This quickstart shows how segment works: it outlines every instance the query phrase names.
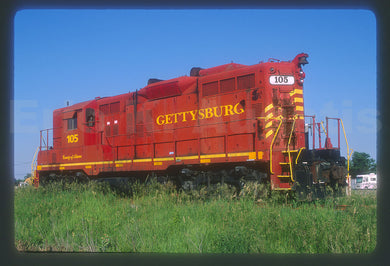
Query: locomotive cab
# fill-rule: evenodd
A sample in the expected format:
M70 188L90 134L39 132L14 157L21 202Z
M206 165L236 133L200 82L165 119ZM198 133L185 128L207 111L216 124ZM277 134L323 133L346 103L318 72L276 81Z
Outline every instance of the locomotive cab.
M53 113L53 128L40 131L40 146L37 160L39 163L37 167L37 178L39 181L39 176L44 176L55 173L59 175L64 168L66 164L84 161L86 157L90 158L90 153L96 153L97 146L98 133L96 129L96 120L97 122L94 100L55 110Z

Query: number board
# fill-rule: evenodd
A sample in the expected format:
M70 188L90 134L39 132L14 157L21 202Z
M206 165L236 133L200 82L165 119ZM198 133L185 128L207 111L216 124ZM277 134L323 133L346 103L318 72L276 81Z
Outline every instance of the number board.
M273 75L269 77L269 80L270 84L275 85L293 85L295 81L294 76L280 75Z

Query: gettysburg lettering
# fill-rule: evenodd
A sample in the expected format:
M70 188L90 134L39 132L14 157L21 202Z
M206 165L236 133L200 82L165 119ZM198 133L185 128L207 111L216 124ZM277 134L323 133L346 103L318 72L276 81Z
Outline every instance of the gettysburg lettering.
M227 105L211 107L206 108L197 110L194 110L176 113L163 115L159 115L156 119L156 123L159 125L170 124L180 122L186 122L187 120L208 119L214 117L231 116L229 115L241 114L245 112L244 108L239 108L240 102L235 105Z

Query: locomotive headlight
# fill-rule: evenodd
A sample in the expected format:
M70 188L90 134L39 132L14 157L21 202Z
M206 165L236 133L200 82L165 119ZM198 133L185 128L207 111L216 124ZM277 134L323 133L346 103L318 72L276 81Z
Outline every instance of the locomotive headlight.
M302 85L304 81L303 77L301 80L300 78L300 82Z

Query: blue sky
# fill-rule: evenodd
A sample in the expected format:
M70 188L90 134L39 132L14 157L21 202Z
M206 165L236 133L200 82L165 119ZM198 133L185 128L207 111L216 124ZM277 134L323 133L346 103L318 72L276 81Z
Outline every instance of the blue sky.
M299 52L309 53L309 64L304 66L306 76L304 88L305 113L309 115L315 114L317 120L324 120L326 116L343 118L349 144L354 151L365 152L376 160L377 109L376 103L376 18L372 12L365 10L23 10L16 13L14 27L14 161L15 177L21 179L29 171L35 150L39 145L39 130L52 127L52 111L65 106L67 101L73 104L97 97L110 96L134 91L145 86L149 78L169 79L189 74L190 69L195 66L206 68L232 62L251 65L273 58L285 61L292 60ZM342 155L346 156L345 140L341 140ZM337 139L333 136L332 143L337 146Z

